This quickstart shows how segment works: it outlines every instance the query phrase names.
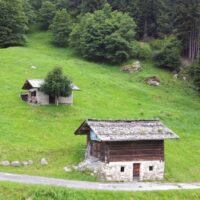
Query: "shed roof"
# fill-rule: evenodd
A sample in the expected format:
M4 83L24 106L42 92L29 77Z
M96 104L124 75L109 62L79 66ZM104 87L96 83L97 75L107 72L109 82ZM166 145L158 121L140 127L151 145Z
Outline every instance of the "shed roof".
M101 141L128 141L149 140L155 140L174 139L178 139L179 137L171 130L158 120L98 120L88 119L76 130L75 134L78 135L89 134L90 131L93 131Z
M26 80L25 84L23 85L22 89L29 89L29 85L30 86L33 88L39 88L43 85L41 84L44 84L44 80L42 79L28 79L30 80ZM80 91L80 88L74 84L72 82L71 86L72 90L78 91L79 89Z

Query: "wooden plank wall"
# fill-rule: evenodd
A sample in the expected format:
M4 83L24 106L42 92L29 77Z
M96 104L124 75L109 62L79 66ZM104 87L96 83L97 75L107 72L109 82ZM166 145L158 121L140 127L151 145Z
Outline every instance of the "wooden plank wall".
M106 153L105 149L106 147L105 143L93 141L91 143L90 141L91 149L91 155L98 158L102 161L105 161L105 151Z
M111 142L107 143L108 147L108 153L107 151L108 157L108 162L126 161L141 160L164 160L164 141L162 140L160 141L144 141L124 142Z

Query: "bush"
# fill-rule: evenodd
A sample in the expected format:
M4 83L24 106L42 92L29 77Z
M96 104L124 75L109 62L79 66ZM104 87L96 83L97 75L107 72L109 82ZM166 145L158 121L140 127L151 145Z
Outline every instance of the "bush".
M157 39L155 40L153 40L149 43L152 50L157 51L161 50L168 42L167 40L169 39L162 39L164 40Z
M152 58L152 51L149 45L144 43L137 42L133 42L132 49L132 57L136 59L143 60L147 60Z
M58 11L57 10L55 17L54 17L52 25L51 24L50 28L53 33L53 36L54 42L57 46L64 47L68 45L68 38L71 31L72 25L72 21L70 16L65 9L63 9Z
M75 25L70 36L70 45L80 54L86 59L95 60L102 60L107 61L113 63L120 63L127 60L131 55L131 43L134 39L135 33L135 29L136 25L132 18L127 15L117 11L111 11L111 7L107 3L102 10L95 11L94 13L88 13L83 16L78 24Z
M174 37L170 37L165 40L165 45L159 50L155 52L153 58L157 66L160 67L171 69L177 69L179 68L181 63L180 50L180 44L178 40Z
M200 63L196 62L191 66L191 67L189 71L189 75L190 75L195 85L197 90L200 92Z

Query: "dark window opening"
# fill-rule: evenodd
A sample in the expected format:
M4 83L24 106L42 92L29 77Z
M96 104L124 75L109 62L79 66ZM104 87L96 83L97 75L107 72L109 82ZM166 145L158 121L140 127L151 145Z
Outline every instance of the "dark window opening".
M36 91L32 91L34 92L31 92L31 96L34 97L36 97Z
M124 172L125 171L125 167L124 166L120 168L122 169L119 171Z
M153 171L153 166L149 166L149 171Z

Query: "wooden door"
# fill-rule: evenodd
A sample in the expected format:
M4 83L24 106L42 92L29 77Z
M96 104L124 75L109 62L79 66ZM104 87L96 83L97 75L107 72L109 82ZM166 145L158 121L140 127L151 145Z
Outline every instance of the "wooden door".
M133 177L136 178L134 177L138 178L137 177L139 178L140 174L140 163L137 163L133 164Z
M49 103L51 104L55 104L55 97L49 96Z

